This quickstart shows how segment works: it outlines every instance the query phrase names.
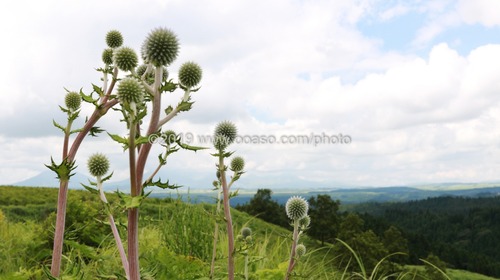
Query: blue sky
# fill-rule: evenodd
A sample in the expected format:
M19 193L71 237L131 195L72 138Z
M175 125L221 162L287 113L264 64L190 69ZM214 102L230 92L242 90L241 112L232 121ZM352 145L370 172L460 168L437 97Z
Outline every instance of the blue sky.
M100 67L105 34L113 28L123 32L126 45L138 50L147 33L155 27L168 27L178 34L181 44L180 56L168 69L174 79L181 62L193 60L200 64L204 72L201 90L193 95L194 109L174 119L166 128L197 136L210 135L218 121L230 120L236 123L242 135L251 136L348 135L353 138L350 144L237 144L232 148L247 160L247 172L238 184L245 188L274 187L306 188L352 186L385 186L453 182L484 182L499 181L500 135L500 29L500 0L484 0L387 1L381 0L331 1L323 0L303 1L281 0L264 2L246 1L154 1L39 1L6 1L0 15L0 32L4 43L0 47L3 65L0 69L0 144L0 184L15 183L43 172L52 155L57 159L61 149L62 136L52 125L52 118L63 123L64 115L57 110L64 97L65 89L91 91L91 83L99 84L100 75L94 69ZM208 152L188 153L175 154L161 177L175 179L179 184L201 188L210 188L215 162ZM121 148L105 137L86 141L77 155L78 172L86 174L84 161L94 152L105 152L112 160L115 180L125 180L128 174L126 157ZM111 133L126 135L126 131L117 114L111 114L99 124ZM181 94L177 93L165 100L165 106L177 103ZM154 169L154 153L146 173ZM92 108L83 108L82 115L90 114Z

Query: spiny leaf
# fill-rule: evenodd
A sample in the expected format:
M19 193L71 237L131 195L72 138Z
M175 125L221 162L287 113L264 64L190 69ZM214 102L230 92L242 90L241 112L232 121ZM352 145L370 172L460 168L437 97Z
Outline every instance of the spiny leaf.
M79 116L80 110L77 111L72 113L68 116L68 121L71 122L73 121Z
M71 130L70 133L71 134L78 133L84 130L82 129L84 128L80 128L80 129Z
M127 147L128 149L128 138L119 136L119 135L107 133L113 140L123 145L125 150Z
M82 183L80 184L87 190L93 194L98 194L99 192L98 190Z
M117 192L117 193L124 205L125 209L127 209L138 208L141 204L143 200L146 196L138 195L140 196L133 196L119 192Z
M99 128L100 127L92 127L89 132L89 135L93 137L97 137L97 134L104 132L104 130Z
M172 80L170 80L164 83L160 88L161 92L172 92L176 90L177 86L177 84L173 83Z
M239 189L234 192L230 192L229 194L229 198L236 197L238 195Z
M165 110L166 115L170 114L173 110L173 107L169 105Z
M191 146L187 144L183 143L179 141L177 142L180 147L187 150L195 151L195 152L199 150L208 149L208 147Z
M54 161L52 157L51 158L51 165L44 165L48 168L53 171L57 174L57 178L61 181L69 181L70 177L74 175L74 174L70 173L76 168L75 163L75 161L71 162L68 162L67 159L64 159L61 164L57 165Z
M70 113L70 110L59 105L60 110L64 112L65 113Z
M103 94L102 88L94 84L92 84L94 92L95 92L100 96L104 95Z
M107 176L101 179L101 183L106 181L110 179L113 175L114 172L110 172L112 173Z
M81 95L83 100L88 103L89 103L93 104L97 106L97 101L100 99L93 99L92 97L92 93L88 95L87 95L82 92L80 92Z
M135 145L138 145L145 144L149 143L149 137L143 136L141 136L135 139ZM128 141L127 139L127 143L128 145Z
M180 112L184 111L188 111L192 108L192 104L193 106L194 102L185 101L181 101L177 106L178 111Z
M151 180L152 181L146 182L144 183L144 187L153 186L155 186L164 189L176 189L182 187L181 185L171 184L169 184L169 180L168 180L165 182L161 182L161 181L160 177L156 182Z
M53 121L53 125L58 128L62 130L64 134L65 132L66 134L66 127L65 129L62 125L58 124L54 119Z

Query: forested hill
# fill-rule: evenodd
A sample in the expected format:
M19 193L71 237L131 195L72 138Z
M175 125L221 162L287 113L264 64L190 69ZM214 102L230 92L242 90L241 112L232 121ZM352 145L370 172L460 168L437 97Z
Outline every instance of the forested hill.
M388 223L396 226L404 232L409 242L410 252L417 254L422 251L431 251L443 260L457 268L466 269L500 277L500 196L476 198L456 197L438 197L400 203L366 203L349 206L350 210L363 214L364 221L369 221L369 217L376 217L370 222L375 229L378 224Z

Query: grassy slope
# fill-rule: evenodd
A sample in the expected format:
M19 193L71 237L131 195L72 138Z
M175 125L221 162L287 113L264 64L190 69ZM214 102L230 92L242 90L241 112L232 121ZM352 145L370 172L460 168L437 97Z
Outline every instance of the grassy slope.
M166 202L165 200L148 199L141 208L142 221L140 238L141 254L141 263L144 275L155 275L154 279L203 279L208 276L215 220L214 205L204 204L188 204L177 201ZM57 194L57 189L8 187L0 187L0 208L6 216L0 215L0 237L4 241L0 249L0 259L7 260L0 264L0 279L38 279L42 274L41 264L33 262L43 259L46 263L51 251L46 246L50 239L43 221L54 211ZM249 250L251 264L250 269L253 279L282 279L289 251L290 239L290 231L267 223L232 209L235 231L238 232L244 226L252 227L255 246ZM67 242L67 250L66 275L84 273L87 279L95 279L99 275L104 279L115 279L113 275L121 269L113 241L109 235L100 242L98 247L86 246L76 242ZM314 240L303 238L309 252L297 267L296 271L307 279L339 279L342 275L334 270L332 263L336 257L326 248L320 248ZM74 210L92 216L91 212L100 206L88 192L71 191L70 196L76 201L73 207L78 207L79 203L89 206L84 211ZM219 243L216 271L219 278L224 279L227 248L224 238ZM474 274L449 270L452 279L493 279ZM243 272L243 255L237 252L236 257L237 273ZM124 214L117 212L118 220L124 221ZM31 257L31 261L18 256L24 254ZM117 199L115 195L109 195L112 201ZM90 223L94 220L90 217L85 222ZM220 222L220 228L224 229L224 223ZM224 230L220 230L220 236L224 236ZM31 256L35 250L39 256Z

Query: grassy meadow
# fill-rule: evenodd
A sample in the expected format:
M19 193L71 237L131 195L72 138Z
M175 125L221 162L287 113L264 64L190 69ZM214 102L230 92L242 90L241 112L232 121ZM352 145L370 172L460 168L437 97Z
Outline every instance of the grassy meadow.
M143 279L209 279L215 223L219 222L220 238L217 247L217 258L214 279L226 279L227 246L224 223L221 217L215 215L215 205L205 203L193 204L174 199L159 199L149 198L144 201L140 209L140 257ZM44 272L50 265L57 195L57 189L44 188L0 187L0 279L10 280L21 279L48 279ZM64 259L62 279L124 279L118 253L102 206L97 195L93 195L88 192L70 190L68 205L67 228L65 238ZM253 246L248 250L250 279L283 279L288 260L291 241L291 231L262 221L245 213L232 209L234 229L238 233L242 227L250 227L253 232ZM393 277L383 278L389 275L375 272L363 275L340 269L335 265L339 257L333 253L333 244L327 244L322 247L319 242L305 236L300 239L307 247L307 254L299 260L293 279L428 279L425 275L423 267L416 266L398 267ZM115 194L108 194L108 198L113 206L113 212L123 239L126 232L126 215ZM494 279L464 271L448 269L447 276L441 279ZM238 250L242 244L236 241L236 265L237 279L244 279L244 253Z

